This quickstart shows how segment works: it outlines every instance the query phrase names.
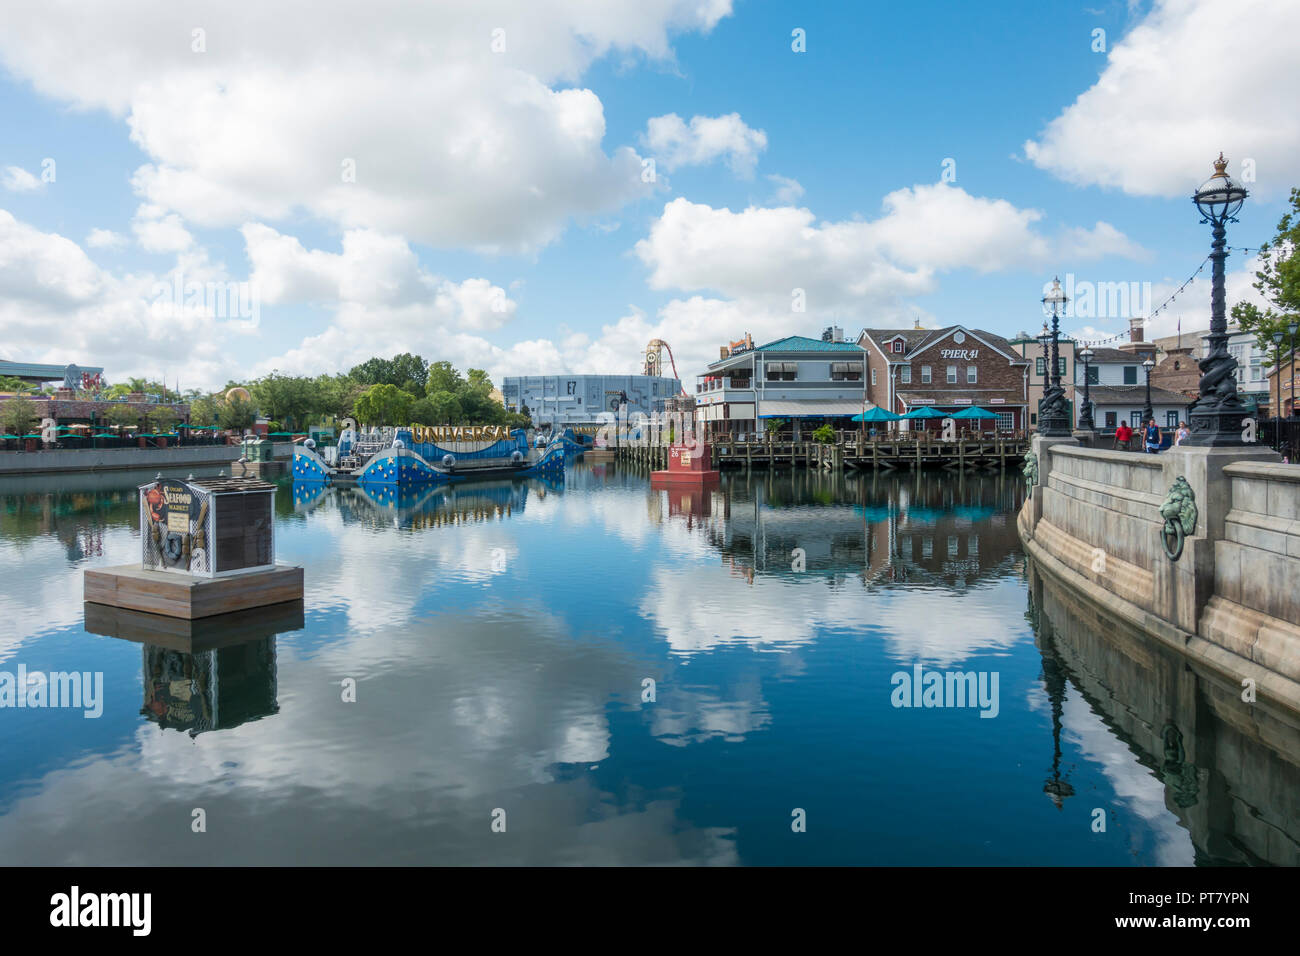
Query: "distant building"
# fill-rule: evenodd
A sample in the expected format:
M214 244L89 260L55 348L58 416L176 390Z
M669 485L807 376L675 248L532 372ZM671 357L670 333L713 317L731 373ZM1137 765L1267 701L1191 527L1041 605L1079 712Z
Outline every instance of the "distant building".
M844 430L857 427L849 419L865 410L864 352L855 343L843 341L832 328L820 340L802 336L790 336L753 348L748 337L721 349L724 354L696 379L696 425L708 436L724 433L750 434L763 432L769 420L786 422L794 440L807 440L815 428L827 423Z
M1266 381L1271 398L1269 403L1270 415L1274 406L1278 404L1277 399L1280 393L1280 405L1283 417L1295 417L1297 412L1295 392L1300 374L1300 359L1294 356L1289 359L1284 355L1280 364L1268 371ZM1280 384L1277 378L1280 372Z
M97 386L102 379L103 368L94 366L60 365L15 362L0 360L0 377L14 378L36 385L43 385L50 382L60 382L66 387L76 389L92 387L92 383Z
M1050 379L1050 371L1041 340L1027 332L1021 332L1008 343L1024 358L1030 362L1027 379L1027 414L1028 428L1032 429L1037 426L1037 411ZM1058 338L1058 366L1066 399L1071 408L1075 408L1076 398L1075 382L1077 369L1082 366L1076 364L1076 343L1071 338ZM1081 373L1078 373L1078 383L1082 383Z
M1016 430L1028 428L1027 379L1030 362L1003 337L986 331L954 325L938 329L866 329L860 334L858 342L867 352L869 373L868 394L871 403L901 415L923 406L951 414L973 406L997 413L999 430Z
M601 413L611 413L625 402L629 416L640 413L648 416L664 410L664 402L681 394L681 382L674 378L640 375L563 374L559 375L505 377L501 390L506 411L528 413L535 424L570 425L591 425L601 422Z

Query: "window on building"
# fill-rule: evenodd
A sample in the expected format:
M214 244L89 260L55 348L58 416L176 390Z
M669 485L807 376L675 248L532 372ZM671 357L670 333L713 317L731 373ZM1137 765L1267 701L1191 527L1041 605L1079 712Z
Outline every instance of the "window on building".
M1177 411L1166 411L1166 427L1169 429L1176 429L1178 426L1179 420Z
M566 383L567 389L567 395L574 395L576 387L576 381L569 381Z
M1138 366L1125 366L1123 369L1123 384L1130 385L1136 385L1138 382Z
M862 377L862 366L855 363L843 362L845 363L831 363L831 379L834 381L861 381ZM873 385L875 371L873 369Z
M1099 384L1099 373L1100 369L1094 365L1090 365L1087 370L1086 378L1088 384L1093 385Z
M957 374L957 366L953 365L948 365L946 371L946 380L948 384L954 384L958 381Z
M1140 410L1130 411L1130 425L1135 429L1140 429L1142 425L1141 412Z
M900 383L905 384L911 384L911 369L910 365L905 365L900 367L899 378Z
M1263 380L1262 357L1259 353L1253 350L1250 359L1250 374L1249 381L1253 383L1257 383Z
M932 380L932 371L931 366L923 365L921 368L921 382L924 384L930 384Z
M873 368L871 371L871 385L874 386L877 384L877 370Z
M973 365L967 367L967 384L975 384L977 381L977 367Z
M1043 357L1040 356L1036 358L1035 371L1035 375L1042 378L1045 374L1045 361Z
M1001 411L996 413L998 417L997 429L1001 431L1010 431L1014 430L1014 422L1015 412Z
M1058 372L1063 377L1067 375L1067 359L1063 356L1058 356Z
M791 362L787 363L771 362L765 363L766 377L766 381L794 381L796 377L797 367L797 363Z
M894 340L891 345L892 352L900 354L903 352L903 342L900 340Z
M1037 417L1036 413L1030 412L1030 425L1037 425Z

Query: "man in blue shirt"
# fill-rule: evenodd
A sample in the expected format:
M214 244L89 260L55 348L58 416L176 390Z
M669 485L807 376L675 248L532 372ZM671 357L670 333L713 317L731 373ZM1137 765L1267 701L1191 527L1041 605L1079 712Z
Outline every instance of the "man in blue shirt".
M1144 433L1144 441L1146 453L1158 453L1161 447L1162 441L1161 432L1155 420L1151 419L1148 423Z

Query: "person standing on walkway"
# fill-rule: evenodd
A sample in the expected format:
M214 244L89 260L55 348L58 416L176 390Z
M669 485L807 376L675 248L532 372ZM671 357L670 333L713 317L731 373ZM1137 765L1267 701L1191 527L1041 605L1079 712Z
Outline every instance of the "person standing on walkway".
M1133 431L1126 422L1121 421L1115 430L1113 447L1116 449L1129 450Z
M1162 443L1162 437L1161 432L1155 420L1151 419L1148 423L1144 435L1144 444L1146 453L1158 453Z
M1174 445L1178 446L1184 443L1190 436L1190 430L1185 422L1180 422L1175 434Z

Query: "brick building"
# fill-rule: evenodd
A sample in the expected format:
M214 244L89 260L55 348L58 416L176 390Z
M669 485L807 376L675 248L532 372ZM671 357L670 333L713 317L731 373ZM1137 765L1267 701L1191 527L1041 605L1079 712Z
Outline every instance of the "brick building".
M985 331L956 325L940 329L866 329L857 340L867 354L867 390L869 402L901 415L924 406L951 414L976 405L998 415L998 422L984 425L1002 430L1020 430L1028 428L1027 377L1031 362L1019 354L1005 338Z

